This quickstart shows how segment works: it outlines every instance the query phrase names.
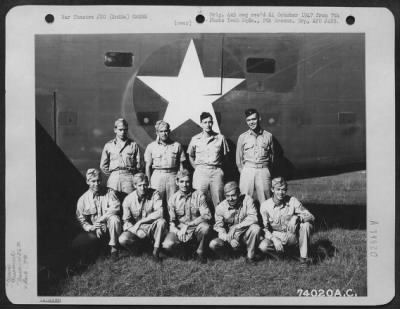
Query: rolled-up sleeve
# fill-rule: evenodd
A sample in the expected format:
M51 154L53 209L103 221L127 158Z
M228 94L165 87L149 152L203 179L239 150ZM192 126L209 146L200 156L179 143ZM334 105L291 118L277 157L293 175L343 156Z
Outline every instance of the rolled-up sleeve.
M124 224L124 230L130 229L129 228L133 225L131 221L132 215L130 209L131 198L128 195L124 200L122 205L123 211L122 220Z
M246 228L255 223L257 223L258 219L257 218L257 210L254 204L254 203L253 199L247 196L246 197L243 202L244 203L242 211L244 210L246 213L244 220L237 225L237 228Z
M187 149L187 154L190 156L188 157L195 158L195 150L194 139L192 138Z
M150 214L146 218L153 221L158 219L163 218L163 213L162 200L160 194L157 192L155 192L152 197L153 209L154 211Z
M175 206L176 200L175 201L176 197L173 195L172 195L169 200L168 203L168 210L170 219L170 223L171 223L175 224L176 220Z
M110 175L109 165L110 163L110 157L108 149L107 144L106 144L103 149L100 162L100 168L103 173L108 176Z
M271 228L269 222L269 215L267 210L266 205L262 204L260 208L261 218L262 216L263 228L266 240L267 239L271 239L272 237Z
M241 170L243 166L243 138L241 134L238 139L236 151L236 164L239 170Z
M217 207L215 213L215 219L214 230L220 234L226 234L226 231L224 227L224 220L223 211L223 207L221 204L221 207Z
M83 199L81 198L80 197L77 204L76 217L78 221L82 227L86 232L92 231L94 228L94 227L83 213L84 205Z
M295 209L295 214L299 215L300 218L302 218L303 222L313 222L315 219L315 217L303 206L301 202L294 197L291 197L291 201L289 202L293 203L294 211Z
M153 159L152 161L152 144L149 144L146 148L144 155L144 161L147 163L152 163Z

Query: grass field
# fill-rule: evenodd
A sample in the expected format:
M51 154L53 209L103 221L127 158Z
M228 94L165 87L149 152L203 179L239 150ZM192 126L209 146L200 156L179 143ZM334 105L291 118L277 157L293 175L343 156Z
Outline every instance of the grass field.
M297 261L290 259L279 261L264 259L253 265L246 264L243 256L226 261L214 259L204 265L192 260L182 261L176 258L167 258L160 264L153 262L146 253L138 257L126 255L114 262L105 257L99 257L96 262L79 271L69 271L67 278L58 283L54 294L64 296L297 296L298 290L329 289L344 291L350 289L359 296L367 296L367 268L365 223L366 219L366 181L365 172L357 172L334 176L290 181L288 193L297 197L317 216L316 230L312 237L311 253L315 262L307 267L301 267Z

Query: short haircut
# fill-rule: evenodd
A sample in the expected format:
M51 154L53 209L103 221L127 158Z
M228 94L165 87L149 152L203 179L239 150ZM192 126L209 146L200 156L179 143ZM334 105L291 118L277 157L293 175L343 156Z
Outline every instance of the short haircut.
M95 177L101 177L100 171L98 169L94 168L89 168L86 173L86 180L87 182L91 179Z
M144 173L140 172L141 173L136 173L133 177L133 183L136 184L140 182L144 181L148 183L148 179L146 175Z
M224 194L226 194L234 190L235 190L237 194L238 193L240 192L239 187L236 181L231 181L227 183L224 186Z
M179 181L179 179L186 177L187 177L191 178L191 174L190 174L189 170L185 169L180 170L178 171L176 176L176 180Z
M117 128L119 124L121 124L127 127L128 127L128 124L126 120L122 118L120 118L116 120L114 124L114 128Z
M276 187L277 186L285 186L287 189L287 184L286 180L282 177L277 177L273 179L272 180L272 188Z
M259 116L259 114L257 110L253 108L249 108L251 109L247 109L245 112L245 114L246 118L253 114L257 114L255 115Z
M210 113L206 112L202 112L200 116L200 119L201 123L204 119L208 118L211 118L213 121L213 117Z
M155 125L155 128L157 132L161 129L159 128L166 127L168 131L169 129L170 131L170 127L169 123L166 122L162 120L158 120Z

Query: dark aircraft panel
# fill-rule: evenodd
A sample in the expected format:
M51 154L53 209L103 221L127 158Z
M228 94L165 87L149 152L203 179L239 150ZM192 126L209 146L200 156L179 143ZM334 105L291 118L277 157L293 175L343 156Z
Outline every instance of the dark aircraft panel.
M42 126L76 167L83 173L89 167L98 166L102 148L106 142L114 137L113 123L116 118L125 117L129 123L129 135L137 141L143 150L155 136L154 121L164 118L169 102L136 76L167 76L174 77L178 75L191 40L194 44L204 76L220 78L240 78L245 80L212 103L221 132L235 145L239 135L247 129L244 117L244 110L250 107L257 108L262 115L262 126L274 135L281 148L282 158L289 160L297 169L365 163L365 71L364 36L360 34L144 34L96 35L36 35L36 117ZM186 146L192 136L202 129L189 118L172 132L172 137ZM104 54L115 51L134 55L132 67L109 67L104 64ZM247 61L254 58L275 60L275 69L274 73L249 73L246 67ZM221 93L221 83L216 85L211 94ZM192 100L188 95L186 103L191 104Z

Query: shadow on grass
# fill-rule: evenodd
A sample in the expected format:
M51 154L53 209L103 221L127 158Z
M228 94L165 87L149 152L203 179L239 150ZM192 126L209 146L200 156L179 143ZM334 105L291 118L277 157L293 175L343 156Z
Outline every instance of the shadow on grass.
M316 218L314 227L316 231L322 230L326 230L334 228L353 229L366 229L366 205L345 205L323 204L315 204L309 203L304 205Z
M338 250L337 249L329 239L318 239L318 240L312 243L310 247L310 256L315 264L324 261L324 260L332 257L336 254Z

